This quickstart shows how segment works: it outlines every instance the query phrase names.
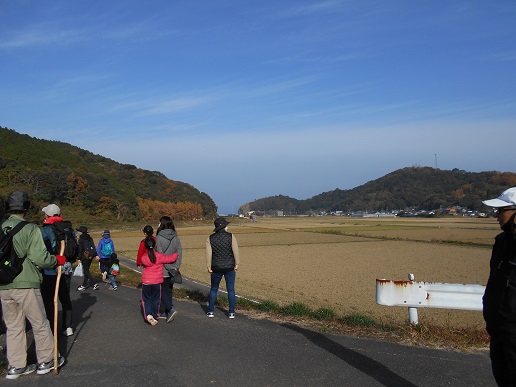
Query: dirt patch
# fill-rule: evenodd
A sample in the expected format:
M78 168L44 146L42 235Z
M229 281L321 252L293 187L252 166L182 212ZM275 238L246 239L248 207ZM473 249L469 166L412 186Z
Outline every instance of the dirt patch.
M304 303L313 309L329 306L339 314L362 313L383 322L405 322L408 318L407 308L379 306L375 302L375 279L406 280L409 273L413 273L417 281L474 284L485 284L488 275L490 252L488 247L499 230L494 219L409 220L360 219L328 217L324 218L279 218L263 219L258 223L237 220L232 222L229 231L236 234L240 248L241 265L237 275L236 290L239 295L258 300L271 300L283 305L296 301ZM210 281L205 266L205 242L213 227L209 225L177 229L183 248L182 272L184 276L206 284ZM483 327L482 312L431 309L419 308L419 322L445 325ZM111 233L118 251L134 258L142 236L140 232L115 232ZM486 245L459 245L454 243L479 243ZM336 234L320 232L326 230ZM336 235L340 231L347 235ZM453 242L443 244L438 241Z

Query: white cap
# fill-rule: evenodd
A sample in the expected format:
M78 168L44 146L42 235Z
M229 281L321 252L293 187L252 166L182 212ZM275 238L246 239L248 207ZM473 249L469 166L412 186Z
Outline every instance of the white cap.
M47 215L49 216L60 215L60 208L55 204L49 204L49 205L43 208L42 211L43 212Z
M497 198L483 201L484 204L491 207L499 207L516 206L516 187L513 187L506 190Z

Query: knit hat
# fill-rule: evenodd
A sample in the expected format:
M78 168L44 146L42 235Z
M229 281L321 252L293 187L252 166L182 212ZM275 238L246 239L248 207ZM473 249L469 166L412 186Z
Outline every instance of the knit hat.
M13 191L9 196L5 202L5 211L24 211L28 210L30 206L30 202L27 193L20 191Z

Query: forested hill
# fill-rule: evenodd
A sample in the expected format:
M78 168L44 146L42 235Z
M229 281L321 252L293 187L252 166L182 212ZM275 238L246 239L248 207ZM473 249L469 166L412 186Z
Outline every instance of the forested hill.
M67 218L79 220L102 221L116 220L127 221L157 220L161 215L171 215L178 220L212 217L216 214L217 208L211 197L187 183L171 180L159 172L140 169L133 165L118 163L110 159L62 142L43 140L0 127L0 198L4 201L11 191L18 189L28 191L35 210L40 210L46 204L55 203L61 206Z
M270 211L283 210L284 215L326 211L342 211L347 212L366 211L370 212L413 209L428 210L457 206L477 210L485 209L481 202L487 198L497 197L503 190L516 185L516 173L494 171L474 173L456 169L452 170L442 170L429 167L409 167L395 171L377 179L352 189L346 190L337 189L333 191L322 193L306 200L299 200L282 195L264 198L243 205L239 211L243 213L249 211Z

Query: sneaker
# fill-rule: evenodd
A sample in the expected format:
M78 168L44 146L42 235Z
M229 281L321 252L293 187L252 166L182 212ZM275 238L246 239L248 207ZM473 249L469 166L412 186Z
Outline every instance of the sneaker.
M108 272L103 272L102 275L102 280L105 281L106 281L107 273Z
M64 332L63 334L66 336L72 336L74 334L73 329L72 327L68 327Z
M148 315L147 317L147 321L151 324L150 325L154 326L159 323L158 322L152 315Z
M229 319L234 319L235 317L235 313L229 313L228 316Z
M81 285L81 286L76 289L79 291L83 291L87 288L86 287Z
M174 320L175 316L176 314L177 316L177 311L176 311L173 309L172 308L167 317L167 318L166 322L168 323Z
M94 290L98 290L99 288L99 284L97 283L95 284L94 284L93 288Z
M214 316L214 312L208 312L207 315L208 318L213 318Z
M37 367L36 364L32 364L25 367L19 368L11 367L10 366L6 375L6 379L16 379L21 376L29 374L35 371Z
M37 368L37 374L42 375L46 374L50 372L54 369L54 360L50 360L52 361L41 363L39 364ZM59 354L58 359L58 368L62 366L65 362L65 358Z
M118 289L117 286L113 287L112 285L107 289L115 291Z
M166 313L162 313L158 315L158 319L166 319L164 320L168 319L168 315Z

